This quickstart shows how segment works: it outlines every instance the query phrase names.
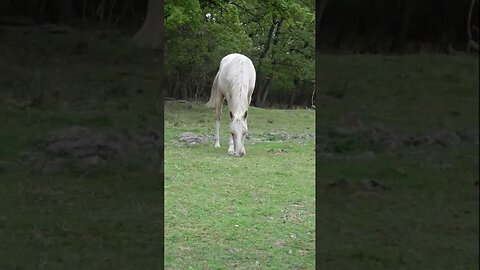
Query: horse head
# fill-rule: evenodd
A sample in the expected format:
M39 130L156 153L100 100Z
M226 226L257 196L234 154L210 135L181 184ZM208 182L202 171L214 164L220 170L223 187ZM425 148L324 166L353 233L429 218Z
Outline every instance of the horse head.
M230 126L230 131L232 136L234 148L234 156L240 157L245 154L245 150L244 145L248 129L247 124L247 120L248 110L241 114L233 114L230 110L230 117L231 121Z

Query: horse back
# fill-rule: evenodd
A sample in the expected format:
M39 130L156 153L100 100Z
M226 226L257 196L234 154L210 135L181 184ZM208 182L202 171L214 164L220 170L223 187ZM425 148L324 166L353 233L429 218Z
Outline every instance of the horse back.
M217 83L220 89L224 95L232 94L234 93L227 93L230 91L239 91L240 89L244 89L244 91L248 91L249 96L253 93L256 77L256 72L252 62L249 58L241 54L234 53L226 56L221 60L218 75L217 73L218 79Z

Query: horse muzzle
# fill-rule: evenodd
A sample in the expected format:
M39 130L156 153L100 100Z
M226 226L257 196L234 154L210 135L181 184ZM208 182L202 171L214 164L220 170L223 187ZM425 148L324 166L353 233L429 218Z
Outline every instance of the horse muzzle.
M245 155L245 151L240 151L242 152L235 153L236 158L237 157L241 157Z

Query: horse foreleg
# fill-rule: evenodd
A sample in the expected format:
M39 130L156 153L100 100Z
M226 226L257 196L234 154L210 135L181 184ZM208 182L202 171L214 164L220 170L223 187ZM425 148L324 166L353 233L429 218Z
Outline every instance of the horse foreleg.
M216 148L220 147L220 136L219 132L220 128L220 120L218 119L216 119L215 124L215 130L214 143L214 147Z
M217 98L217 101L215 107L215 128L214 143L214 147L216 148L220 147L220 122L222 114L223 102L223 97L221 98Z
M228 155L234 155L234 146L233 137L234 136L230 135L229 144Z

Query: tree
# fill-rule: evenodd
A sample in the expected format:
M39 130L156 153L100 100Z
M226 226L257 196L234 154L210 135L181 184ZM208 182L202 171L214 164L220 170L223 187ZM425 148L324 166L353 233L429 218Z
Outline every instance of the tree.
M204 97L208 94L221 58L232 52L248 52L252 46L251 40L247 35L245 30L239 19L239 13L236 7L222 1L213 1L201 7L199 1L195 0L179 1L169 1L165 8L166 28L165 37L166 54L165 61L168 80L169 95L178 98L184 99Z
M411 16L415 8L416 4L415 0L404 1L401 17L398 24L397 31L395 38L395 40L392 44L391 51L395 51L400 53L404 52L407 44L407 40L408 30L409 29Z
M139 31L135 34L132 40L132 43L141 48L154 49L162 49L163 40L163 36L162 31L164 22L163 13L163 5L161 0L148 0L147 15L143 25Z
M73 15L73 5L72 0L55 0L54 2L53 0L54 10L54 16L58 25L59 24L69 25L72 23Z
M314 50L314 2L302 0L289 1L285 0L256 1L250 0L221 1L217 0L201 1L195 0L169 0L165 7L165 59L168 95L175 98L188 99L206 98L210 93L210 89L220 61L225 55L235 52L241 53L251 58L257 71L257 81L252 104L262 106L271 101L284 97L281 101L285 104L291 103L305 87L305 82L313 80ZM306 105L310 103L310 92L302 102Z
M251 9L250 13L258 13L253 17L265 19L259 21L260 26L251 34L255 38L254 43L259 44L261 49L257 51L257 70L258 76L256 89L254 95L254 105L260 107L264 106L268 95L280 95L285 97L281 101L285 104L289 104L296 96L301 89L304 81L313 79L314 64L315 16L312 7L314 6L313 1L294 1L274 0L258 5ZM308 103L307 99L303 102Z
M320 0L319 7L319 9L317 17L317 29L319 29L320 23L326 7L327 3L330 0Z
M480 50L479 49L479 45L472 39L471 25L471 21L472 13L475 3L475 0L471 0L471 2L467 19L467 36L468 34L467 52L470 52L470 48L471 50L472 48L476 51Z

